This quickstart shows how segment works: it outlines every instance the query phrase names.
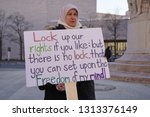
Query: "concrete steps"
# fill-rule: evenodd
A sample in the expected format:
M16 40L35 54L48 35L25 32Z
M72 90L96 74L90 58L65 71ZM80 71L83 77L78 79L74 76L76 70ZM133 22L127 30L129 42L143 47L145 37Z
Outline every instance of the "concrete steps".
M135 63L137 64L133 63L125 63L115 62L111 62L113 63L109 63L110 72L111 78L109 79L113 80L117 80L129 82L143 83L147 83L150 84L150 64L141 64L141 63L139 64Z
M109 64L109 66L112 72L113 71L124 71L128 72L141 73L146 73L150 75L150 64L135 64L131 63L133 64L125 63L113 62Z
M119 71L115 72L117 71L110 71L110 76L111 76L110 80L116 80L130 82L141 83L150 84L150 75L146 74L137 73L131 72L127 72Z

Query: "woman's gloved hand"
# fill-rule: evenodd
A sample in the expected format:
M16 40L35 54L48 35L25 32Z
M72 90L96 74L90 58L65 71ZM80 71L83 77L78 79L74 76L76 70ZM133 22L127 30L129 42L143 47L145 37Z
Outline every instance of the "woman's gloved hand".
M65 91L65 84L63 83L58 84L56 85L56 89L59 91Z

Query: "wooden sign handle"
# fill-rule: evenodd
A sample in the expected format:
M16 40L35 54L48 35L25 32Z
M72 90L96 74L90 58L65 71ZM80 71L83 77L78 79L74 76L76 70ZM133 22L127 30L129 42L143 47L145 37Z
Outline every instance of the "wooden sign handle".
M77 82L72 82L70 83L65 83L65 87L67 98L67 100L78 100L77 90L76 83Z

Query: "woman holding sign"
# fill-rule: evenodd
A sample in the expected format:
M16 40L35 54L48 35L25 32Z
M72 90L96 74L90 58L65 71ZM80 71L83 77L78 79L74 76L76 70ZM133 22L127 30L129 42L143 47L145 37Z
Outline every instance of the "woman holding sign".
M69 4L65 6L61 9L60 16L58 22L58 26L55 27L54 30L61 29L77 29L82 28L82 26L78 20L78 11L77 7L71 4ZM43 99L50 100L66 100L66 97L65 84L61 83L62 84L53 85L49 83L47 83L47 84L43 86L39 86L40 91L41 90L45 90L45 98ZM86 81L78 82L76 83L77 89L77 93L79 101L80 100L95 100L95 94L94 81L90 80L92 81Z

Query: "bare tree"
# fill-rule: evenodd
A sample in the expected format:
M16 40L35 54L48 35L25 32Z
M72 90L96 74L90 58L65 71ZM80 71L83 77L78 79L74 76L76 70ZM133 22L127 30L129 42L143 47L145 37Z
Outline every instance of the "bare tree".
M89 14L87 18L80 18L81 21L83 25L89 28L95 27L96 22L97 22L96 18L96 14L94 13L92 14L86 13Z
M3 49L2 45L4 36L5 34L5 30L7 26L7 22L5 12L4 10L0 10L0 60L2 60L2 53Z
M107 29L110 33L111 35L111 39L115 40L114 41L114 55L116 58L117 52L117 39L120 35L119 31L120 29L121 20L118 15L107 14L103 17L104 21L104 25L105 24Z
M94 24L92 19L91 18L89 19L82 19L82 21L81 21L83 25L89 28L95 27L94 26Z
M9 37L11 40L12 41L18 43L20 47L19 49L20 53L19 51L20 55L20 59L22 62L24 55L24 43L23 32L30 29L32 26L32 24L25 20L25 17L19 13L15 13L13 14L8 17L9 25L8 25L10 30Z

